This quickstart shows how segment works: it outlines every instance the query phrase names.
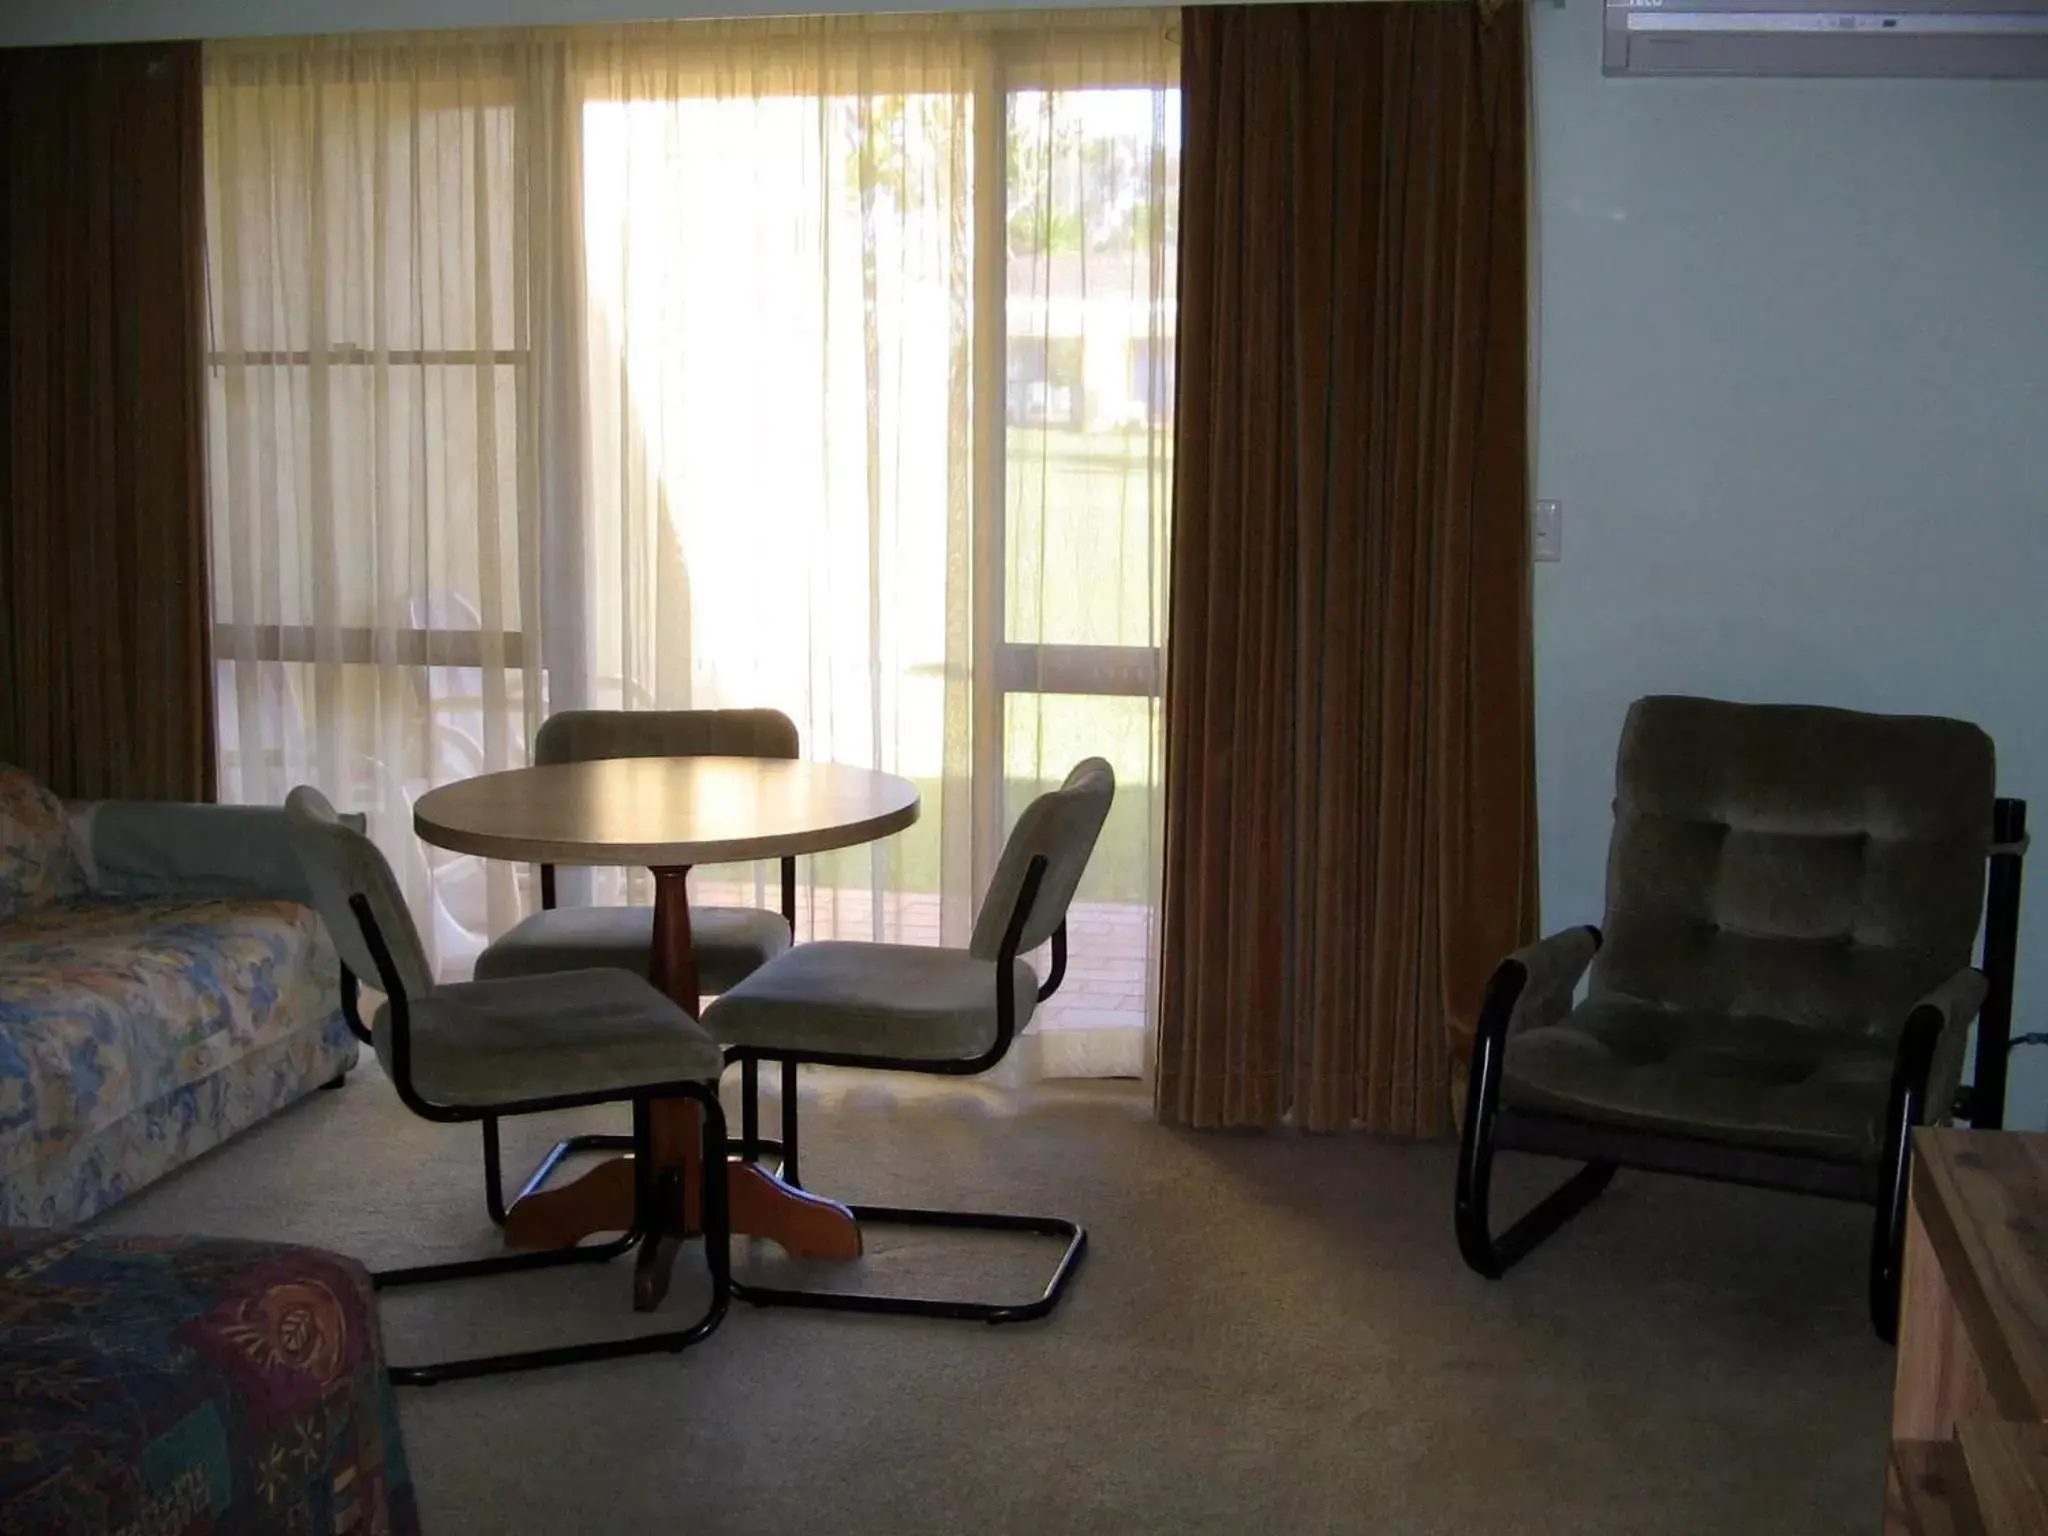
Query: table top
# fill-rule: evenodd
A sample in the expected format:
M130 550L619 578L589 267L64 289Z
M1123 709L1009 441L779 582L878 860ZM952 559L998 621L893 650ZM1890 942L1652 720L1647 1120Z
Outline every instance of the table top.
M508 770L449 784L424 794L415 805L414 828L424 841L453 851L509 860L558 864L676 866L745 861L814 853L876 840L915 823L921 810L918 792L908 779L850 766L775 759L716 757L610 759Z

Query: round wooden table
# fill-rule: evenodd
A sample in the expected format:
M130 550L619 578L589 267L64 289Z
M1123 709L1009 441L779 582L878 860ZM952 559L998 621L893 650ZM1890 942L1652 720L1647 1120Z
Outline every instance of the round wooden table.
M452 851L515 861L592 866L645 865L656 879L649 979L694 1017L700 1006L685 877L693 865L775 859L871 842L914 824L921 808L917 789L899 776L839 765L757 758L687 757L615 759L509 770L442 786L416 802L414 828L423 841ZM851 1259L861 1254L859 1226L844 1206L787 1185L758 1165L735 1161L727 1167L732 1232L770 1238L796 1258ZM633 1221L633 1180L630 1158L613 1158L568 1185L527 1193L507 1211L506 1242L520 1248L559 1248L595 1232L624 1231ZM674 1237L696 1231L700 1134L695 1105L672 1100L653 1106L655 1161L680 1173L687 1204ZM636 1284L636 1304L650 1310L666 1290L669 1254Z

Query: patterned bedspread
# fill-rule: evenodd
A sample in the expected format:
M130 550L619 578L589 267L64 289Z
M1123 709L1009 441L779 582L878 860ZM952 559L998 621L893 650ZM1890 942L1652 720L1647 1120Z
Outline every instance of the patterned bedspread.
M228 1536L417 1533L418 1518L381 1350L370 1278L355 1262L320 1250L235 1241L88 1236L0 1230L0 1533L45 1536Z

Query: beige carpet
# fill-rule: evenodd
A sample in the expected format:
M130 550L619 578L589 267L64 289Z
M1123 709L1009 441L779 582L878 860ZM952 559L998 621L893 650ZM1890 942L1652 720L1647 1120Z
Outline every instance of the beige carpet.
M404 1393L403 1421L428 1532L461 1533L1229 1532L1543 1533L1868 1533L1877 1527L1892 1356L1868 1334L1861 1306L1865 1217L1828 1203L1623 1174L1602 1201L1504 1283L1481 1282L1458 1262L1448 1222L1454 1149L1353 1139L1191 1135L1152 1126L1136 1085L1095 1085L1017 1096L979 1087L824 1074L806 1083L806 1179L846 1197L1077 1213L1092 1225L1093 1248L1066 1307L1047 1323L1009 1328L736 1308L721 1332L694 1351ZM114 1212L109 1228L299 1239L355 1253L375 1266L490 1250L473 1127L433 1127L404 1113L373 1065ZM395 1295L383 1309L393 1355L536 1343L633 1325L624 1264ZM865 1266L887 1283L999 1292L1027 1287L1046 1250L924 1236L881 1240ZM523 1168L564 1117L508 1137L509 1164ZM1534 1190L1535 1160L1509 1158L1504 1193ZM700 1299L681 1285L672 1312Z

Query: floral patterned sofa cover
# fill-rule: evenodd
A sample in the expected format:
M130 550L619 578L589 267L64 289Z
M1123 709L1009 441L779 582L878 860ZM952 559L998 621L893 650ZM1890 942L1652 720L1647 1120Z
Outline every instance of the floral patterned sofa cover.
M339 965L316 915L299 901L302 881L278 809L111 801L67 805L19 769L0 765L0 1227L60 1227L84 1220L352 1068L358 1048L339 1010Z

